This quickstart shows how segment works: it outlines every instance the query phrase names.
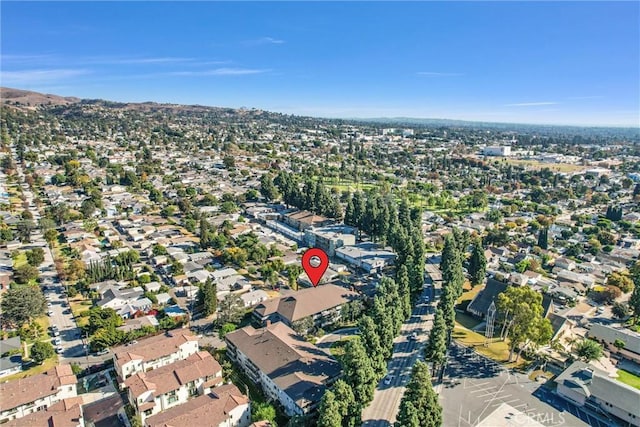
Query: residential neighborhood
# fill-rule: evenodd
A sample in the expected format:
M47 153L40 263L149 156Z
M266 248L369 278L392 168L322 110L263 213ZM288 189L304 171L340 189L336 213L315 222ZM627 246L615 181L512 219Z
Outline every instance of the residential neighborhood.
M637 134L569 129L553 133L543 128L402 125L352 122L283 115L255 109L229 109L167 104L122 104L105 101L73 101L3 88L0 219L0 290L3 338L0 343L0 410L7 425L238 426L329 426L330 414L342 425L412 426L414 405L420 405L419 425L500 425L509 412L534 425L640 425L640 155ZM304 270L301 257L308 248L321 248L330 260L317 286ZM518 385L517 392L502 392L501 379Z

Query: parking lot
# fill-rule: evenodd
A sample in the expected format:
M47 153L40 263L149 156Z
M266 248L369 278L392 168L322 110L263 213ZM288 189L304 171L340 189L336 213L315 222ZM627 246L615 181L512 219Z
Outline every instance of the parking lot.
M497 363L479 355L472 350L452 343L444 381L438 388L440 395L440 402L443 407L443 425L469 427L478 424L504 403L517 410L528 415L532 419L546 426L570 426L607 425L595 423L599 420L589 417L576 408L568 409L569 404L545 389L540 383L531 380L524 374L510 372Z

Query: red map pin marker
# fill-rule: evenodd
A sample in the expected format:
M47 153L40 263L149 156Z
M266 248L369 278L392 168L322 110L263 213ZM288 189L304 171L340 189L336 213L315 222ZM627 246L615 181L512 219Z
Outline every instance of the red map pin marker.
M316 248L312 248L303 253L301 265L315 288L317 286L328 267L329 263L329 259L326 253L322 249Z

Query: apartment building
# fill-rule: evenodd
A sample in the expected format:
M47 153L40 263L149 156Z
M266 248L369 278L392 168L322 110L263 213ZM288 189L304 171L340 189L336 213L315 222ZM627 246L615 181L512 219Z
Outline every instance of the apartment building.
M190 331L181 329L169 331L164 334L154 336L123 346L113 348L113 358L115 370L121 382L138 372L145 372L151 369L155 369L185 359L199 351L199 347L197 337L192 335Z
M280 322L258 329L249 326L227 334L225 338L227 345L227 354L245 373L252 381L261 387L269 398L279 402L289 416L306 414L315 410L326 388L336 380L342 371L339 363L312 344L306 341L285 324Z
M59 365L44 373L0 384L0 423L21 418L38 411L44 410L66 398L77 397L76 385L77 379L73 373L70 365Z
M146 418L183 403L196 396L208 393L213 387L222 383L222 369L218 362L206 351L200 351L185 359L147 372L139 372L131 376L124 381L130 402L144 422Z
M144 427L189 426L234 427L248 427L251 423L251 409L248 397L242 394L234 384L227 384L214 388L211 392L195 398L181 405L173 407L159 414L148 417L144 422Z
M275 299L264 301L256 306L253 313L255 321L260 325L265 325L268 320L274 323L280 321L286 323L289 327L293 327L300 322L304 322L308 317L312 322L306 322L318 327L324 327L338 321L341 316L342 307L346 304L359 298L358 294L343 287L331 284L327 284L311 288L302 289L294 294Z

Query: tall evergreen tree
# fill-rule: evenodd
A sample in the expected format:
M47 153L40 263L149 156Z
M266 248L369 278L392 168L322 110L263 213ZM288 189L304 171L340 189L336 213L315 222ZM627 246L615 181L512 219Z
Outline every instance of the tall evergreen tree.
M342 427L343 416L340 412L340 404L332 390L326 390L320 402L318 410L319 418L318 416L317 427Z
M362 404L356 401L352 388L342 379L335 382L332 388L336 399L340 405L340 412L342 416L342 425L345 427L358 427L362 425Z
M378 378L382 378L386 373L386 365L382 347L380 341L376 327L371 317L365 315L360 318L359 325L360 337L367 352L371 360L372 365L376 373Z
M410 286L410 282L408 272L406 265L402 264L398 269L396 275L396 281L398 284L398 290L400 298L399 302L402 309L404 319L408 319L411 314Z
M548 249L548 227L544 227L540 229L538 237L538 246L543 249Z
M469 263L469 272L471 284L475 286L480 284L484 282L485 277L486 273L486 258L482 244L481 240L479 237L474 240L472 254Z
M439 367L445 362L447 346L446 343L447 337L447 333L443 310L439 308L436 311L434 318L434 323L430 333L428 341L424 349L425 358L433 363L433 371L436 372Z
M400 408L398 420L395 426L402 427L416 425L422 427L440 427L442 424L442 408L438 402L438 396L433 389L427 365L419 360L414 366L411 379L407 385L406 389L400 404ZM414 422L417 414L417 424ZM412 405L416 410L411 409Z
M369 358L363 344L360 339L353 339L348 341L345 347L345 354L343 358L343 365L344 379L352 388L356 401L366 405L372 401L374 392L377 382L376 374Z
M372 317L377 327L378 334L383 351L383 354L385 359L391 356L394 336L393 330L394 326L390 311L387 308L384 299L377 295L374 298L372 310Z

